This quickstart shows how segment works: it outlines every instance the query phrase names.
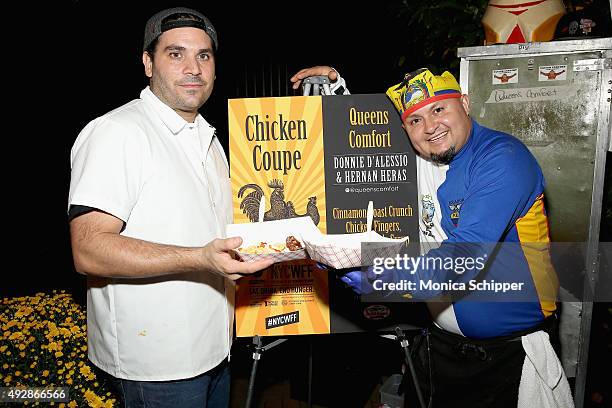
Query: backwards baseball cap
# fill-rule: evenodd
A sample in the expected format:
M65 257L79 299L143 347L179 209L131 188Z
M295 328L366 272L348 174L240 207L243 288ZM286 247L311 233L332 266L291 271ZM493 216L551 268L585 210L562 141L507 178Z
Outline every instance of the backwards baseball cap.
M437 76L432 74L427 68L422 68L405 75L404 80L400 83L389 88L386 93L400 113L402 121L411 113L424 106L439 100L451 98L457 98L461 97L461 90L459 85L455 78L450 72L446 71L441 75Z
M190 8L180 7L164 9L152 16L146 23L144 35L143 52L147 49L153 41L159 37L164 32L175 28L186 27L192 27L199 28L206 32L211 37L215 51L218 47L217 33L209 19L199 12Z

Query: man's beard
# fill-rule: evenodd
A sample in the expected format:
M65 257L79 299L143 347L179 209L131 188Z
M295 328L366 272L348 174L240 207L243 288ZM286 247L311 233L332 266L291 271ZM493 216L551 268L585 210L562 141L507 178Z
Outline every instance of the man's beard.
M455 146L451 146L451 147L441 154L431 153L430 156L431 161L438 164L446 165L450 163L456 155Z

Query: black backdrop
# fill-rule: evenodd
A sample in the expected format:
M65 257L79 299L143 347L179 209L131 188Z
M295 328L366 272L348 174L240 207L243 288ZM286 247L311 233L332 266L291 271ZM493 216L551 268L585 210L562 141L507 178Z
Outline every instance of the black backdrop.
M391 11L384 3L373 6L358 6L349 2L332 2L317 6L300 7L290 1L282 4L206 2L165 2L71 1L44 6L26 7L6 15L12 16L7 46L11 51L4 56L12 74L5 76L5 99L11 107L5 120L18 125L5 133L4 163L8 165L5 193L7 246L5 253L5 284L0 285L1 294L18 295L56 288L67 288L78 298L84 294L84 279L73 271L66 216L70 148L80 130L91 120L135 98L146 84L141 61L143 28L148 17L163 8L181 5L197 8L210 18L219 33L219 50L217 56L217 79L213 96L200 112L217 128L222 143L227 144L227 98L246 96L245 87L249 86L249 96L270 96L283 94L287 77L302 67L327 63L337 68L347 80L353 93L381 92L401 79L401 71L394 66L399 44ZM274 82L282 80L281 92L252 86L265 75L264 70L287 73L284 77L275 77Z

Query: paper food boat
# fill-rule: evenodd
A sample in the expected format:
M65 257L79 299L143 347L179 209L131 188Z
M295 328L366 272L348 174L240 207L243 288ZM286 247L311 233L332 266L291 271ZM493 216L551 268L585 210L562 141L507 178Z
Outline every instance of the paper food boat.
M309 216L263 222L236 224L230 224L226 226L227 237L240 236L244 242L236 253L245 262L267 259L272 259L276 262L310 258L323 264L339 269L371 265L376 257L395 257L401 250L402 246L408 243L408 237L401 239L386 238L371 229L373 220L373 204L371 200L368 205L367 216L368 231L363 233L345 234L322 234ZM299 250L256 254L243 252L245 248L262 243L270 244L285 243L288 236L293 236L302 244L303 248ZM258 219L263 220L264 197L262 197Z
M387 238L372 230L373 214L373 202L369 201L367 211L367 232L350 234L321 234L318 229L314 230L310 229L303 234L308 254L313 260L338 269L372 265L374 258L394 257L400 253L402 246L408 243L408 237L401 239Z
M280 262L308 258L305 248L306 248L303 235L307 231L313 229L318 230L309 216L279 220L253 223L229 224L226 227L226 231L227 237L240 236L243 240L242 246L234 252L245 262L267 259L272 259L276 262ZM273 244L285 243L288 236L293 236L302 244L302 249L291 251L276 252L256 254L243 252L239 249L243 250L250 246L257 245L263 242L267 244Z
M401 251L402 246L408 242L408 238L398 239L386 238L375 232L369 232L350 234L339 234L321 235L317 237L310 236L305 238L306 249L310 257L314 260L337 269L348 268L371 265L374 258L381 257L381 258L394 257Z

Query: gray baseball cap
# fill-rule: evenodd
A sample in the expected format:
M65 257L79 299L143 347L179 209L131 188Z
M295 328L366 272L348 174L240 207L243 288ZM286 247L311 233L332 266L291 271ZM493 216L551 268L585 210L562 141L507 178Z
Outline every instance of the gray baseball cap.
M210 37L213 43L214 49L217 50L218 46L217 32L208 18L199 12L190 8L180 7L164 9L152 16L147 22L145 27L143 48L143 52L148 48L150 44L164 32L174 28L185 27L195 27L204 30ZM189 14L190 18L168 18L176 15L181 14Z

